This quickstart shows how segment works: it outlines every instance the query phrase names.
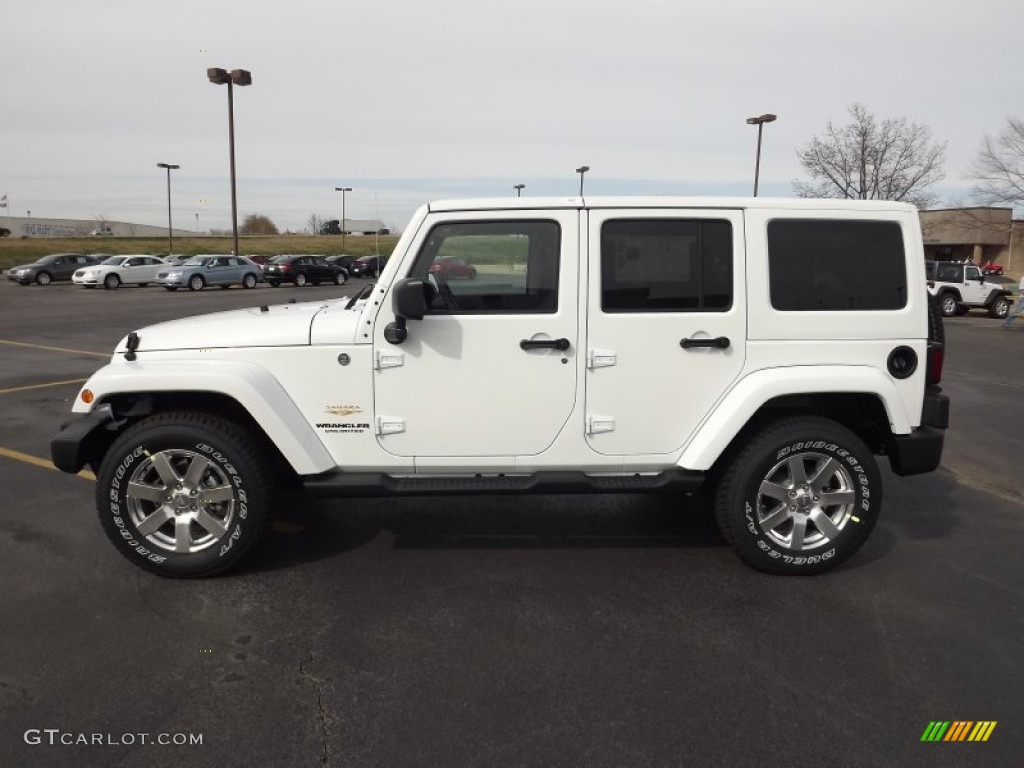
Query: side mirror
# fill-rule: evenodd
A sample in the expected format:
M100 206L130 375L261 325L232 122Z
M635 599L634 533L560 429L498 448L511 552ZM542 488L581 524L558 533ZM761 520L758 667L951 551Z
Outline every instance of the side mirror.
M406 278L396 282L392 294L392 308L396 318L395 322L388 324L384 332L385 340L392 344L401 344L408 338L407 320L421 320L427 312L428 308L425 285L421 279Z

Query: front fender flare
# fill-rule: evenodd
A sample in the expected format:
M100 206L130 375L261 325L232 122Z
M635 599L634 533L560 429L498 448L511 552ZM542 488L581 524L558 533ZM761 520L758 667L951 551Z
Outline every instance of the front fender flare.
M108 364L92 375L83 387L94 394L93 406L85 404L81 397L76 397L73 413L88 413L114 395L131 394L189 392L209 392L227 396L241 405L264 431L296 472L301 475L316 474L335 468L336 464L321 441L280 382L266 368L250 362L233 360L175 360Z
M693 470L708 470L760 408L772 399L788 395L831 393L846 393L869 394L877 396L883 403L893 434L908 434L913 427L894 382L875 368L866 366L793 366L760 370L743 377L719 403L699 428L684 450L677 464L681 468Z

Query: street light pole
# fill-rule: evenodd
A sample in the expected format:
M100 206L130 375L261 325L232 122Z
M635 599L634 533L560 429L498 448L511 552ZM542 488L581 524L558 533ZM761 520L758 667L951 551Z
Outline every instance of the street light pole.
M233 105L233 85L244 86L251 85L252 80L250 71L239 69L231 70L230 73L223 69L217 68L207 68L208 79L215 84L226 84L228 88L229 134L230 172L234 255L239 255L237 213L236 182L234 134Z
M158 163L157 167L166 169L167 177L168 224L168 257L172 257L173 251L172 219L171 210L171 176L170 171L175 170L181 167L175 164Z
M341 224L342 242L342 255L346 255L346 240L347 228L345 203L346 199L346 193L353 191L351 187L335 187L335 191L340 191L342 194L342 220Z
M759 176L759 169L761 149L763 125L774 121L778 118L775 114L767 113L759 116L748 118L745 123L758 126L758 137L757 144L755 168L754 189L753 196L757 196L758 192Z
M580 197L583 198L584 174L590 170L589 166L584 165L576 169L576 172L580 174Z
M521 195L522 189L524 189L526 185L521 183L514 185L514 187L513 187L517 192L517 198L522 196Z

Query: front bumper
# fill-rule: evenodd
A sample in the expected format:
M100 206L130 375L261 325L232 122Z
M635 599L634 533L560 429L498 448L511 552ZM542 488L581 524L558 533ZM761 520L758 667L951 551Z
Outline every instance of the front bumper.
M87 464L91 455L103 436L105 425L113 421L114 417L109 406L100 406L90 413L74 417L62 425L61 431L51 440L51 458L55 466L61 471L76 474Z

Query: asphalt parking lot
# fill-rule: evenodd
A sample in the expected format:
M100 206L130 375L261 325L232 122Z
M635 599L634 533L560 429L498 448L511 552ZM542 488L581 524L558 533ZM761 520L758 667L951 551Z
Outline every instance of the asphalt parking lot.
M222 309L351 293L363 285L167 293L157 289L85 290L66 285L24 288L0 282L0 479L8 500L0 514L0 765L295 766L1018 766L1024 751L1024 493L1024 318L1008 333L981 313L946 320L948 348L944 387L954 403L943 468L931 475L899 479L887 471L884 517L860 554L832 574L803 579L764 576L742 565L716 533L707 509L659 496L408 499L313 502L292 497L264 545L242 570L214 580L184 582L160 579L130 565L107 543L94 514L92 481L48 468L48 446L82 382L128 331L153 322ZM931 721L996 721L987 743L923 743L920 739Z

